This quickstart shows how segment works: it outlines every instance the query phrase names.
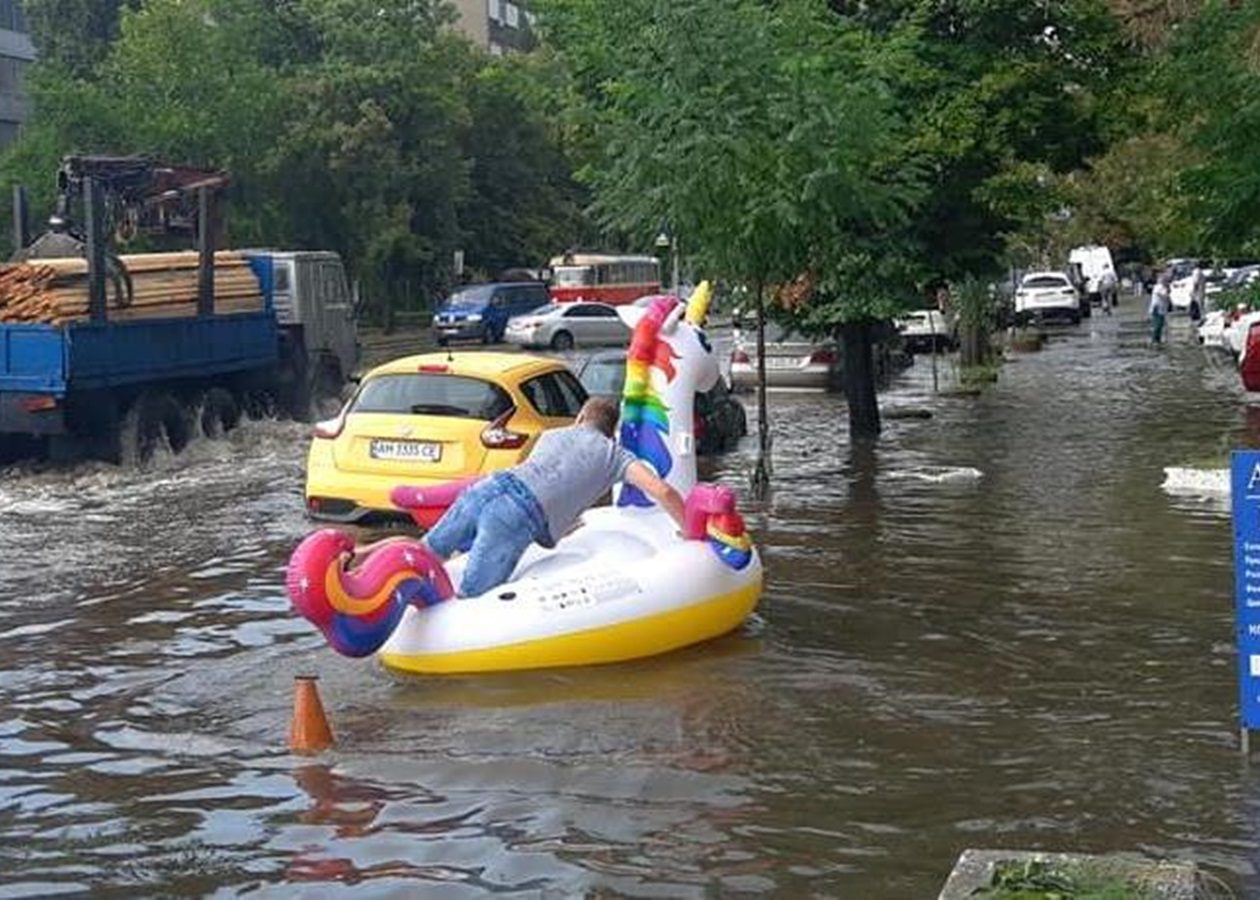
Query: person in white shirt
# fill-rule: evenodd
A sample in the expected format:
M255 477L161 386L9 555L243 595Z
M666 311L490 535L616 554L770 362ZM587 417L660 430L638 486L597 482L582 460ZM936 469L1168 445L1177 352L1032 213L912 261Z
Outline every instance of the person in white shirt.
M1151 319L1152 335L1152 345L1158 345L1162 343L1163 333L1167 317L1171 308L1171 300L1170 277L1166 271L1160 273L1152 292L1148 311Z

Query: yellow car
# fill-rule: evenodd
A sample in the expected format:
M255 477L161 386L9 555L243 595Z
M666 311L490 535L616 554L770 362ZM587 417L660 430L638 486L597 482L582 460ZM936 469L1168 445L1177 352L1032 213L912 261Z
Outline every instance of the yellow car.
M402 358L370 370L337 418L317 424L308 457L305 493L307 509L313 518L352 523L381 512L400 514L388 497L395 486L436 484L500 470L524 460L543 430L571 425L587 395L577 378L558 360L515 353L473 352L448 354L444 352Z

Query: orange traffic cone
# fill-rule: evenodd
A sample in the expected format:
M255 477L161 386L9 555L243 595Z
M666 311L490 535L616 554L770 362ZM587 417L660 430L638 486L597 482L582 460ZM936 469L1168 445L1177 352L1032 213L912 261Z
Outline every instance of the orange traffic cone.
M289 743L290 749L296 753L309 755L318 753L332 746L334 742L333 735L317 691L317 676L302 675L295 677L295 693Z

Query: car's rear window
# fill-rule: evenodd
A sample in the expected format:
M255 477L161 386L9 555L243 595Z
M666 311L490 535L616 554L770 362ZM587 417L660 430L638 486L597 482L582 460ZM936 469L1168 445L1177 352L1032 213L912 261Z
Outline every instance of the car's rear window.
M1066 278L1051 276L1040 276L1025 279L1023 283L1024 287L1040 288L1057 287L1067 287L1069 283Z
M589 393L605 395L618 395L623 391L625 372L625 361L597 361L590 363L582 373L581 382Z
M380 375L364 382L349 412L433 415L492 421L512 407L511 397L502 388L490 382L471 377L431 373L401 373Z

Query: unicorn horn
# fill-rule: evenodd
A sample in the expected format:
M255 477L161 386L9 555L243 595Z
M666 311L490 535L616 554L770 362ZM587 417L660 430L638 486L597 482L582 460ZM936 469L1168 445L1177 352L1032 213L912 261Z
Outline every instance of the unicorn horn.
M689 300L686 312L686 321L696 326L702 326L711 301L711 286L709 281L705 280L696 287Z

